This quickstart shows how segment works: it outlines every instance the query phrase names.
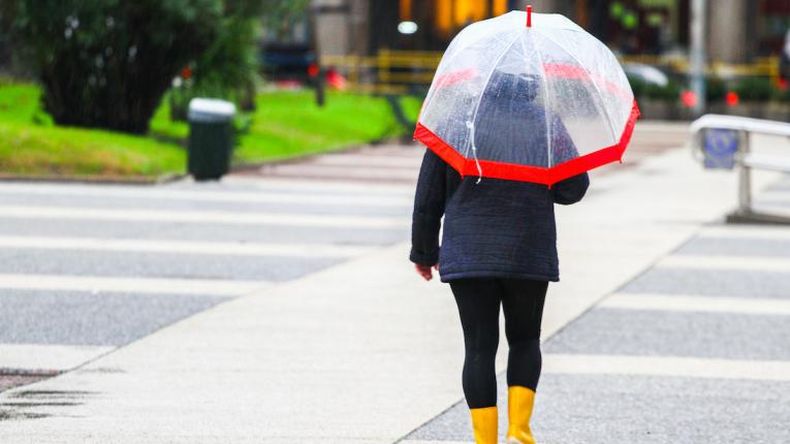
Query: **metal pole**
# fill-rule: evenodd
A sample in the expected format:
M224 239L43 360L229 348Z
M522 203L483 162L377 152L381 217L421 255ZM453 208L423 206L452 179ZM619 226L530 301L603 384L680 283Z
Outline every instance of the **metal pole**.
M746 215L751 213L752 200L751 195L751 168L746 164L745 159L748 155L750 151L750 133L747 131L742 131L741 138L742 148L740 154L741 158L740 161L739 188L738 192L739 210L740 215Z
M706 108L706 81L705 77L706 59L706 42L705 36L707 7L707 0L692 0L691 9L690 34L691 34L690 55L690 73L691 87L697 99L693 107L693 111L696 116L702 115Z
M581 26L587 29L589 25L588 2L587 0L579 0L576 4L575 18L577 23Z
M318 107L324 107L326 102L326 92L325 94L326 86L326 71L323 66L319 66L318 73L315 80L316 82L316 103Z
M322 53L321 40L319 37L319 15L321 11L322 2L317 0L313 0L310 5L309 14L309 23L312 30L312 46L316 55L316 63L318 70L316 77L313 79L315 82L315 98L317 106L322 107L325 105L324 77L325 74L322 62Z

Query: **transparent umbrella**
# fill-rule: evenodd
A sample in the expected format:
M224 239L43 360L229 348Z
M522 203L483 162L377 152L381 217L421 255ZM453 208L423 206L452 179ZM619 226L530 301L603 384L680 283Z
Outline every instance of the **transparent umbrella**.
M525 12L515 11L468 26L453 40L443 57L423 106L414 137L439 155L462 175L525 181L550 185L607 163L621 160L639 114L629 83L617 59L605 45L564 16L555 14L532 14L530 8Z

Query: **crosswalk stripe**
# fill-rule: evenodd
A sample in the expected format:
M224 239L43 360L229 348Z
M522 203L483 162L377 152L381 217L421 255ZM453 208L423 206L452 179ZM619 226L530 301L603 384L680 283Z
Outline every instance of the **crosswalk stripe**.
M112 251L145 252L176 254L215 255L260 256L294 257L303 258L346 258L358 256L372 250L371 246L357 246L313 244L286 244L231 242L198 242L140 239L71 238L64 237L0 236L0 248L19 248L30 249Z
M226 185L232 186L242 186L263 192L279 191L313 193L319 190L324 194L335 194L390 196L411 196L414 191L413 185L400 184L384 182L376 182L366 183L361 187L359 182L351 180L346 181L338 180L324 180L313 178L306 180L298 178L286 178L270 176L264 176L246 177L242 175L224 177L220 188Z
M311 161L312 164L333 165L341 165L350 168L380 168L384 170L391 168L409 168L416 174L420 167L422 158L418 156L401 157L383 156L375 156L359 154L345 154L341 155L332 155L320 156Z
M268 281L238 281L199 279L137 278L128 278L89 276L48 275L32 274L0 274L0 289L29 290L67 291L108 292L120 292L150 294L180 294L189 295L236 296L247 294L271 285Z
M397 442L397 444L475 444L471 441L458 441L436 440L402 440Z
M142 222L146 221L196 223L212 223L242 225L278 225L312 227L367 228L401 228L407 225L407 218L382 217L355 217L339 215L319 215L280 213L242 213L211 211L176 211L133 209L105 209L74 207L8 206L0 206L0 218L32 218L82 220L99 220L125 222Z
M32 371L38 370L63 371L71 369L112 350L115 347L97 346L77 346L34 344L0 344L0 369L8 369Z
M693 312L733 313L784 316L790 315L790 300L774 299L719 297L684 295L638 294L621 294L611 295L601 302L597 307L631 310L647 310Z
M543 354L543 372L547 374L625 375L729 379L771 381L790 381L790 361L736 360L711 358L656 356L558 354Z
M769 190L762 190L759 194L759 200L762 201L770 200L774 200L781 203L785 203L790 202L790 192L786 189L773 189Z
M679 254L666 257L659 262L658 267L694 269L714 269L748 271L767 271L790 272L790 258L753 256L688 255L681 255Z
M203 190L193 190L187 191L164 187L158 188L107 187L76 185L62 186L18 184L2 184L0 188L0 194L8 195L19 194L50 196L54 195L87 197L139 198L165 200L216 202L291 204L334 206L407 207L413 203L410 196L358 194L297 193L264 191L259 192L239 191L235 192Z
M316 190L320 190L322 195L353 195L412 197L414 193L414 185L409 184L386 182L367 182L363 185L353 180L324 179L312 178L293 178L270 176L247 177L239 175L222 179L222 184L216 188L228 192L247 192L251 190L255 192L278 192L316 194ZM171 189L183 189L176 185L172 185ZM191 186L187 189L194 190L196 186ZM238 187L244 187L243 191Z
M340 165L302 164L284 164L282 165L267 165L261 168L261 171L288 177L310 177L367 180L375 179L378 180L394 180L417 183L418 171L416 168L380 169L358 169Z
M763 226L729 226L725 227L718 226L705 228L697 235L702 238L748 239L763 239L775 241L780 240L790 240L790 228L785 227Z

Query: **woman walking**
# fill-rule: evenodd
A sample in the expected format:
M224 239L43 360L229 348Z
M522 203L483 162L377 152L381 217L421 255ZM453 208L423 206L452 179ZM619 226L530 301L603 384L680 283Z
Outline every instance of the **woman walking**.
M583 198L589 185L588 170L621 159L639 114L629 83L618 62L606 46L565 17L554 14L532 14L529 6L526 13L514 12L465 27L445 53L423 107L414 137L427 146L418 180L413 216L411 260L422 277L429 281L436 267L443 282L449 283L459 311L465 346L462 386L470 412L476 443L497 443L497 388L495 358L499 341L499 311L504 311L506 337L509 348L506 377L508 388L508 443L535 444L530 424L541 368L540 331L548 284L559 279L554 204L574 204Z
M463 390L471 415L476 443L497 443L497 391L495 369L495 358L499 341L499 314L501 305L505 319L505 332L509 347L507 374L509 427L506 434L510 443L535 444L530 428L530 419L541 369L540 335L542 315L548 283L559 279L553 204L572 204L582 199L589 183L586 173L555 184L550 190L546 185L487 178L463 177L432 151L426 150L419 175L413 217L411 261L415 263L417 272L428 281L432 278L432 267L438 267L442 281L449 283L458 306L465 345L465 357L462 375ZM497 107L481 110L476 139L481 146L505 143L501 138L504 128L516 122L538 140L547 140L545 117L540 108L525 100L519 109ZM500 73L497 94L532 95L535 81ZM555 121L554 142L573 152L572 141ZM442 217L444 221L443 238L439 249L439 235Z

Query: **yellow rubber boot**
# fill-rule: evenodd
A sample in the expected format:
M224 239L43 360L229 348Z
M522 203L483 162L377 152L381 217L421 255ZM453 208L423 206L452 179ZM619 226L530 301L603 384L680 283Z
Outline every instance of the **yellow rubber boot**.
M484 408L470 409L471 416L475 440L476 444L496 444L498 440L498 419L497 406Z
M520 386L510 386L508 389L508 416L509 424L507 436L507 444L536 444L530 428L530 421L534 405L535 396L535 392L528 388Z

